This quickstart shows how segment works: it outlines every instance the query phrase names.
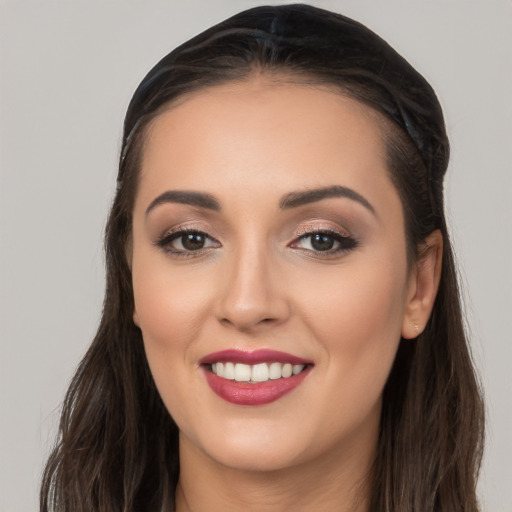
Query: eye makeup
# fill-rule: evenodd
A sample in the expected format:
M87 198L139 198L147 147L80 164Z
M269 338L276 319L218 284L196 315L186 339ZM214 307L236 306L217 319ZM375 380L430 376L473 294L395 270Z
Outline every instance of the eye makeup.
M203 254L210 249L221 247L222 244L202 230L191 227L180 227L180 228L167 232L155 242L155 245L168 253L178 257L195 257Z
M311 253L313 256L322 258L339 256L342 253L347 252L355 248L359 245L358 241L349 235L343 234L336 230L319 227L309 231L306 231L292 242L289 247Z
M327 199L323 204L310 204L269 217L262 217L260 226L277 242L278 246L302 253L312 258L335 260L359 247L368 230L368 215L362 215L354 208L348 207L345 200L341 206L338 200ZM199 258L212 253L212 251L236 242L236 230L244 230L244 226L226 224L227 219L223 219L223 214L218 212L213 213L188 206L169 204L148 215L148 231L154 245L172 258ZM245 237L251 234L246 231L255 229L254 222L245 226Z

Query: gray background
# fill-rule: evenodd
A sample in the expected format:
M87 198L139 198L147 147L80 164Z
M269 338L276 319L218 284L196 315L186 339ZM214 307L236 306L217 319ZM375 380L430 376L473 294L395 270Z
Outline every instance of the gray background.
M41 467L57 430L58 408L75 367L95 332L103 295L102 231L113 190L123 115L131 94L146 71L175 45L229 15L262 2L244 0L130 1L111 0L65 1L12 0L0 2L0 440L0 512L35 512ZM447 208L461 267L474 352L486 391L489 422L487 449L480 489L485 512L512 512L512 168L512 3L508 0L359 0L312 0L314 4L350 15L377 31L425 75L437 91L444 106L453 152L447 190Z

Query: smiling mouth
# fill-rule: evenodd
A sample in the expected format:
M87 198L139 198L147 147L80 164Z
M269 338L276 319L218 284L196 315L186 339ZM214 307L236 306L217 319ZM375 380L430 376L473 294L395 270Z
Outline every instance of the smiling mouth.
M230 362L218 362L208 365L211 372L221 378L238 382L244 382L256 384L271 380L286 379L299 374L304 371L306 367L311 365L303 364L296 364L276 362L254 364L254 365Z
M229 349L210 354L201 359L199 363L208 384L212 391L222 399L235 405L256 406L267 404L275 401L296 389L308 377L314 365L313 361L287 353L268 349L263 349L252 351L246 351L235 349Z

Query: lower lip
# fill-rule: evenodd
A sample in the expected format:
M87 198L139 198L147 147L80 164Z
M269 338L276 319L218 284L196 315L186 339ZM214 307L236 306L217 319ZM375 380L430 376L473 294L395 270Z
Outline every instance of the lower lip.
M252 406L268 404L277 400L293 390L300 385L310 371L311 367L309 366L299 374L286 378L282 378L259 383L240 382L232 380L228 380L220 377L206 369L204 371L207 382L212 390L220 397L226 401L238 405L248 405Z

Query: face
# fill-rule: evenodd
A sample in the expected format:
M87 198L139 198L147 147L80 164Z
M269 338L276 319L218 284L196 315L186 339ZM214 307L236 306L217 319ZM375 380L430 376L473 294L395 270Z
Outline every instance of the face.
M402 206L386 170L383 138L373 113L364 106L333 91L288 83L275 84L261 78L242 83L214 87L187 97L156 118L148 129L133 217L132 268L135 303L134 320L141 329L150 368L164 403L180 429L181 447L225 466L248 470L276 470L316 460L371 456L377 439L382 391L398 346L411 286L408 272Z

